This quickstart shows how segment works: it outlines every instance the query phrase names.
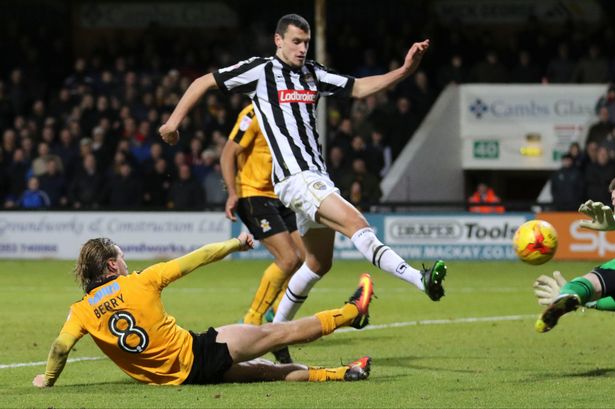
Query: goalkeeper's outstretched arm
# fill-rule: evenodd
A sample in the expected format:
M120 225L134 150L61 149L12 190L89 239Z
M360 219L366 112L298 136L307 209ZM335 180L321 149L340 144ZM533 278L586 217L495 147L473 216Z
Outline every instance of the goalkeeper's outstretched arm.
M560 294L560 290L567 282L566 278L558 271L553 271L553 277L546 275L542 275L537 278L533 285L534 293L537 299L538 304L545 306L552 304ZM585 303L584 307L591 308L602 311L608 311L615 312L615 299L609 296Z
M594 202L589 200L582 204L581 204L578 211L583 214L591 218L591 220L584 219L579 221L579 226L598 231L608 231L615 230L615 220L612 208L600 202Z

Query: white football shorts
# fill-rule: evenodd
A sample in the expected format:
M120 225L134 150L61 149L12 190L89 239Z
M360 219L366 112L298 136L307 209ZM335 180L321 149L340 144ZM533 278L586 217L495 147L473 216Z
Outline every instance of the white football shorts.
M304 171L293 175L276 184L274 190L279 199L284 205L292 210L296 213L298 231L302 236L311 228L323 228L325 226L315 221L316 213L322 202L329 194L340 192L327 174L311 171Z

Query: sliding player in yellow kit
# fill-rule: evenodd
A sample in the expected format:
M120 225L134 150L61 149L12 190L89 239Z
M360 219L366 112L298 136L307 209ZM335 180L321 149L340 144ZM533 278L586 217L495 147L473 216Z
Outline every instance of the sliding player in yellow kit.
M236 222L235 211L253 236L263 244L275 259L264 272L250 307L242 321L247 324L261 325L264 315L269 308L275 306L283 296L290 277L303 262L305 250L300 236L297 230L296 216L294 212L283 205L274 193L271 174L272 168L272 159L270 151L255 114L253 105L251 103L241 111L221 155L221 169L228 193L228 197L225 208L226 218ZM282 363L292 363L288 348L273 352L277 360Z
M369 304L373 293L371 278L366 273L361 276L359 287L343 307L318 313L314 316L286 323L257 326L238 324L224 326L199 334L180 328L172 316L167 314L161 300L161 292L169 284L199 267L221 259L232 252L247 250L253 246L253 237L245 232L236 238L218 243L209 244L181 257L151 266L142 271L129 274L122 250L108 238L91 239L82 246L75 269L75 276L86 293L82 299L72 305L66 321L50 350L45 374L36 375L32 385L39 387L53 386L62 372L70 351L81 337L88 333L103 352L129 376L140 382L166 385L285 380L292 381L359 380L368 378L371 358L364 357L348 365L335 368L315 368L297 364L276 364L256 357L285 345L312 341L343 326L363 327L367 324Z

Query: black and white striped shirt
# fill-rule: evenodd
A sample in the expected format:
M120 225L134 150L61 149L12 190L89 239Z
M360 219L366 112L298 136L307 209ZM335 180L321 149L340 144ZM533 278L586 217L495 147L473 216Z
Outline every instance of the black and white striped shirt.
M307 61L301 68L293 68L283 62L277 57L254 57L229 67L217 70L213 74L219 88L224 91L247 94L253 101L256 113L272 154L273 164L272 178L275 184L291 175L307 170L312 170L326 173L326 167L316 128L316 106L320 96L336 95L350 97L355 78L336 73L313 61Z

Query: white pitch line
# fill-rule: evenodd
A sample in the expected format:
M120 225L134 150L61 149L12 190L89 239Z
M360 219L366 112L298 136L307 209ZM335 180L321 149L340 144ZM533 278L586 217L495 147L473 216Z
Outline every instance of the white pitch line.
M234 293L241 292L252 292L256 290L256 287L226 287L222 288L216 287L192 287L188 288L167 288L164 292L198 293L211 293L230 292ZM528 293L528 287L485 287L481 288L467 287L457 288L451 290L447 290L447 294L456 293L514 293L519 292ZM341 293L346 294L348 290L338 287L333 288L323 287L315 287L310 291L317 293ZM407 287L396 287L394 288L379 289L377 294L396 293L407 293L412 292L420 294ZM0 288L0 292L5 291Z
M487 322L508 321L516 321L537 317L536 313L531 315L494 316L492 317L475 317L452 319L423 320L374 325L369 325L361 330L361 331L403 327L413 326L428 325L460 324L467 323ZM342 328L334 332L339 333L354 331L356 330L353 328Z
M253 292L257 287L176 287L167 287L164 292L199 293L211 293L230 292L235 293L248 291ZM501 292L505 293L514 292L528 292L528 287L522 286L517 287L462 287L447 290L447 294L452 293L487 293ZM0 293L12 293L16 291L27 292L50 291L59 292L77 293L76 287L26 286L9 286L7 287L0 287ZM310 291L320 293L347 293L347 289L339 287L332 288L328 287L315 287ZM379 293L400 293L415 292L409 287L404 286L400 287L387 288L378 290Z
M26 367L46 365L48 361L40 361L36 362L21 363L7 364L0 364L0 369L8 369L13 368ZM69 363L84 361L92 361L105 359L105 357L83 357L79 358L70 358L66 361Z
M418 321L399 322L376 325L370 325L362 329L361 331L386 329L412 326L429 325L441 325L452 324L475 323L486 322L509 321L518 321L536 317L536 313L529 315L494 316L490 317L474 317L451 319L417 320ZM0 369L5 369L36 366L46 365L47 361L39 361L37 362L7 364L0 364ZM83 357L81 358L68 359L68 363L84 361L92 361L106 359L105 357ZM343 328L335 331L335 333L340 333L356 331L354 328Z

